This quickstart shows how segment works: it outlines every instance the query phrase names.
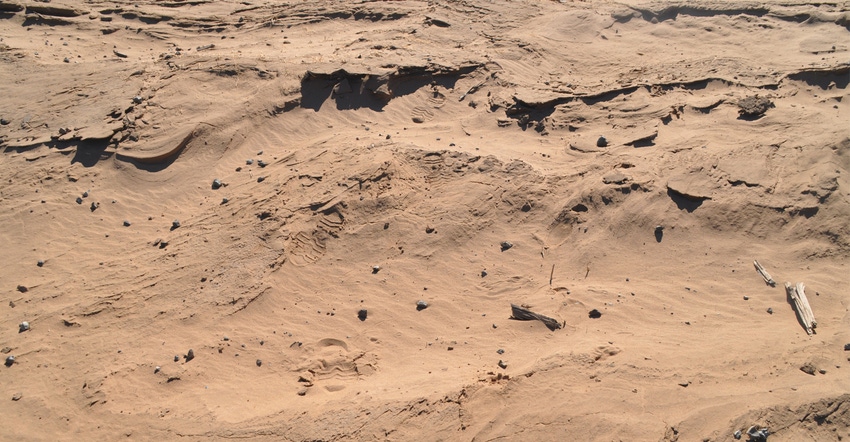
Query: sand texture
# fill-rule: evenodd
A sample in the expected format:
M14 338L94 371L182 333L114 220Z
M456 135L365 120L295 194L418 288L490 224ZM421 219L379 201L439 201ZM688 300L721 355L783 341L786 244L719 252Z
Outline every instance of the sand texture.
M695 1L422 1L0 0L0 357L0 440L533 441L732 441L734 432L767 428L770 441L840 441L850 434L850 245L850 3ZM810 336L784 286L802 283L816 324ZM776 283L767 285L752 261L757 260Z

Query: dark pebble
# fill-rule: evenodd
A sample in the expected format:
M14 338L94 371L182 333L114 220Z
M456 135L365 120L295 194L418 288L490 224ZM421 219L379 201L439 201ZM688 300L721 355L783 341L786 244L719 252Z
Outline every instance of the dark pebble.
M174 362L179 362L179 358L180 359L178 355L175 355L174 358Z
M7 367L11 367L15 362L15 356L11 355L5 359L5 364Z
M259 368L262 364L262 361L259 359L256 360L256 364Z
M144 99L140 96L135 96L133 99L133 103L137 104L141 104L143 100Z
M6 125L10 124L10 120L3 118L4 119L0 119L0 125Z
M39 267L43 267L44 263L44 261L42 260L38 260L37 265Z
M504 354L505 350L500 348L500 349L497 350L497 353L501 355L502 354Z
M174 220L172 223L171 230L177 229L177 228L181 227L181 224L179 220Z
M82 204L83 200L81 197L77 197L76 200L75 200L77 204Z
M228 201L228 198L223 198L221 202L222 205L228 203L229 199Z
M768 314L773 314L773 312L774 312L772 308L768 308L767 311Z
M418 302L417 300L416 307L417 311L420 311L425 309L429 307L428 303L423 300L419 300Z
M187 362L188 362L194 359L195 356L193 350L191 349L189 349L187 353L184 357L186 361Z
M246 160L246 165L252 165L254 161L253 159L250 159Z
M600 136L597 140L596 144L598 148L599 147L605 147L608 145L608 141L604 136Z
M258 160L257 164L262 168L266 167L269 164L262 160Z
M482 278L487 276L488 274L486 270L482 270L480 275L481 275Z
M376 265L372 267L372 274L376 274L380 271L381 267L377 265Z
M264 181L265 179L265 177L261 176L257 178L257 182L260 183Z
M123 223L124 226L127 227L131 226L131 224L128 220L124 220Z
M362 309L358 311L358 319L362 320L360 321L364 321L367 319L367 315L368 313L366 309Z
M498 365L500 368L505 369L506 369L508 364L501 360L499 360Z
M507 241L504 241L500 243L500 245L501 251L505 251L513 247L513 245L512 243Z
M216 190L222 187L222 182L219 180L221 179L214 179L212 183L212 189L215 190Z
M850 351L850 343L844 345L844 351Z
M28 288L27 287L22 285L18 285L17 288L18 291L22 293L26 293L28 290Z
M596 309L594 309L590 311L588 315L590 319L591 318L596 319L601 317L602 315L602 313Z
M91 211L93 212L99 207L99 203L95 202L92 202L90 208Z

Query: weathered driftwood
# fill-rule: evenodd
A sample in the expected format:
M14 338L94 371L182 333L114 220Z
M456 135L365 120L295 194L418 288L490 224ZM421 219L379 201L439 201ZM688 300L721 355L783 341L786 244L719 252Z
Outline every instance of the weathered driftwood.
M813 334L817 324L810 306L804 291L805 287L803 283L797 283L795 287L786 281L785 288L787 293L791 301L802 324L809 335Z
M555 319L535 313L529 310L511 303L512 313L512 318L519 320L538 320L544 323L552 331L562 328L561 324Z
M757 260L755 260L754 265L756 270L761 276L768 285L774 287L776 283L771 276Z

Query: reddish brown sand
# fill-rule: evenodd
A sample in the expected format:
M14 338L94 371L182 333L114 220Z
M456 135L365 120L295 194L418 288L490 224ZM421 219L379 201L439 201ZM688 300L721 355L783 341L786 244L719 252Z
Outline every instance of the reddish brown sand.
M724 441L754 425L770 429L770 441L838 441L850 437L849 267L850 259L850 8L847 3L520 1L224 1L0 0L0 256L0 348L16 362L0 369L0 429L3 440L199 440ZM808 337L781 286L803 281L818 326ZM559 320L565 327L551 332L542 322L510 320L511 302ZM757 96L773 106L742 115L739 100ZM757 258L779 283L768 287L752 266Z

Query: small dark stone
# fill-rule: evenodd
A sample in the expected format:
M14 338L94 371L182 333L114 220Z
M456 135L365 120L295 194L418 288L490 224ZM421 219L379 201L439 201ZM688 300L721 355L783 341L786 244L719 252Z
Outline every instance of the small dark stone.
M252 165L254 161L253 159L250 159L246 160L246 165Z
M82 197L85 198L87 198L89 195L88 191L86 191L82 193Z
M90 206L90 210L93 212L99 207L99 203L95 202L92 202Z
M229 199L225 197L225 198L222 199L221 203L222 205L228 203Z
M257 182L260 183L264 181L265 179L265 177L263 176L261 176L257 178Z
M26 321L24 321L19 324L19 333L22 333L30 330L30 324Z
M18 291L22 293L26 293L28 290L28 288L27 287L22 285L18 285L17 288Z
M817 369L814 365L810 363L806 363L800 367L800 370L810 375L814 376L817 371Z
M505 350L500 348L500 349L497 350L497 353L501 355L502 354L504 354Z
M10 124L10 120L8 120L4 118L0 119L0 125L6 125Z
M5 366L10 367L14 364L16 360L15 356L11 355L5 359Z
M258 151L257 154L258 156L263 155L264 151L262 150Z
M593 309L588 313L589 318L597 319L601 317L603 315L602 314L599 310L595 309Z
M503 252L513 247L513 245L512 243L507 241L504 241L500 243L500 244L501 251Z
M12 397L12 400L15 401L19 401L22 397L22 393L18 392L19 393L15 393Z
M216 190L222 187L223 184L222 184L221 180L216 178L217 179L214 179L211 186L213 190Z
M127 220L124 220L123 223L124 226L127 227L131 226L131 222Z
M662 241L663 237L663 230L664 230L663 226L659 225L658 224L655 228L655 235L656 241L660 243Z
M384 225L384 230L387 230L388 229L390 224L387 221Z
M144 99L140 96L135 96L133 99L133 103L137 104L141 104L143 100Z
M191 349L189 349L187 353L184 357L185 361L188 362L194 359L195 356L193 350Z
M608 141L604 136L600 136L597 140L596 144L598 148L599 147L605 147L608 145Z
M377 265L376 265L372 267L372 274L377 274L381 269L381 267Z
M768 308L767 311L768 314L773 314L773 312L774 312L772 308Z
M181 227L181 225L180 221L175 219L172 223L171 230L174 230L180 227Z
M429 306L427 302L423 300L419 300L418 302L417 300L416 307L417 311L420 311L425 309Z
M507 363L502 360L499 360L498 365L500 368L505 369L507 368Z
M850 351L850 343L848 343L844 345L844 351Z
M178 355L175 355L173 359L175 363L176 362L179 362L179 358L180 359Z
M37 265L39 267L43 267L44 263L44 261L42 260L38 260Z
M745 296L747 295L743 296L743 299L746 300L744 301L749 300L749 296Z
M529 212L532 208L532 205L528 202L527 202L521 207L521 211L525 212Z
M453 351L454 349L454 347L450 346L448 348L447 346L447 351Z
M76 200L75 200L77 204L82 204L83 200L81 197L77 197Z
M256 360L256 364L258 367L262 366L262 361L259 359Z
M358 311L358 319L362 320L360 321L364 321L367 319L367 315L368 313L366 309L362 309Z
M429 234L433 233L436 230L428 225L425 230L426 233Z
M224 341L228 341L231 339L227 336L225 336L221 339Z
M482 270L480 274L482 278L487 276L488 274L486 270Z
M262 160L258 160L257 164L262 168L266 167L269 164Z

